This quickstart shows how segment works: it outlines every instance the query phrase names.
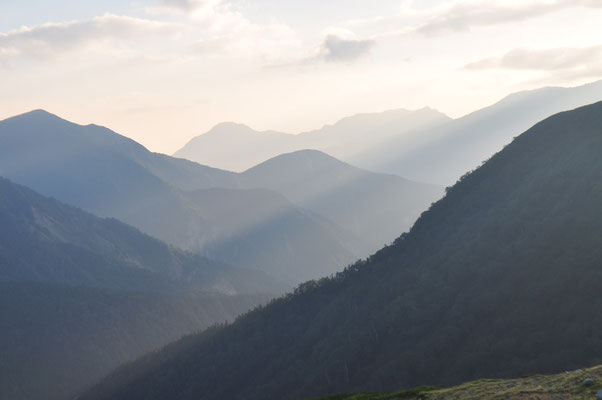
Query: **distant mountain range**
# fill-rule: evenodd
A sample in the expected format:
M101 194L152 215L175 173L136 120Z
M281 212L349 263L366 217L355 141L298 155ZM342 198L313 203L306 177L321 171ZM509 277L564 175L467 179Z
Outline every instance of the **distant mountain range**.
M189 333L235 317L284 289L262 272L234 267L175 249L114 219L102 219L38 194L29 189L0 178L0 347L2 355L0 365L0 399L63 399L75 394L121 363L136 357Z
M377 171L400 174L408 178L450 186L464 174L476 168L503 147L511 142L513 138L539 121L558 112L569 110L602 100L602 80L594 83L572 88L551 87L516 93L506 97L497 103L435 128L410 134L399 134L346 160L355 165Z
M306 149L313 149L322 151L341 160L347 160L388 138L405 132L434 128L452 120L438 111L428 108L414 111L400 109L380 113L360 114L342 119L333 125L327 125L320 129L295 135L272 131L258 132L243 124L231 123L221 123L206 133L194 138L181 149L174 154L175 157L183 158L227 170L241 172L278 155Z
M474 112L456 120L452 120L439 112L427 108L415 111L400 110L371 114L362 114L344 119L335 124L311 132L295 135L273 132L257 132L243 125L230 123L220 124L208 132L196 137L174 155L229 170L243 170L282 153L303 149L314 149L321 150L343 161L368 170L396 175L422 182L428 182L446 186L451 185L464 174L477 167L519 134L541 120L556 113L593 103L602 100L602 81L593 83L573 88L545 88L512 94L493 105Z
M602 102L549 117L515 139L511 144L447 191L447 195L422 214L410 231L366 260L358 262L334 277L305 283L290 294L238 319L235 323L186 338L120 368L82 396L80 400L163 399L168 398L204 400L295 399L332 393L398 390L423 384L448 385L475 378L516 376L573 369L594 362L602 357L601 301L602 218Z
M330 274L387 243L408 228L421 212L442 194L442 188L410 182L396 177L366 173L318 152L285 155L241 174L237 174L150 152L137 143L102 127L76 125L46 112L38 110L0 122L0 174L45 194L99 215L117 218L159 239L188 250L240 266L261 269L290 284ZM289 167L295 186L292 190L273 180L275 174L286 174Z

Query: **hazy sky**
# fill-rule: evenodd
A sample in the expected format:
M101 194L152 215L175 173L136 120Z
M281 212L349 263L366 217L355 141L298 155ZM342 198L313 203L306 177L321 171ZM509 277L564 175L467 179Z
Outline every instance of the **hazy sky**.
M190 139L222 121L243 122L257 129L275 129L294 133L315 128L353 113L430 106L455 117L489 104L514 91L550 85L573 86L602 78L602 0L522 0L518 1L450 0L141 0L133 2L110 0L1 0L0 13L0 119L40 107L78 123L102 124L138 141L154 151L172 153Z

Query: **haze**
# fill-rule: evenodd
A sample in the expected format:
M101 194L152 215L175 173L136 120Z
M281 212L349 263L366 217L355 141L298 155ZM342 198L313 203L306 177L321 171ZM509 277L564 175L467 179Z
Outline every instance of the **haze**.
M594 0L502 1L350 1L216 0L64 1L59 8L53 2L5 0L0 7L0 119L41 107L80 124L94 123L108 126L156 151L171 154L191 139L223 121L243 122L258 130L270 129L293 133L314 129L358 112L374 112L398 108L417 109L428 105L455 118L497 101L508 93L551 85L574 86L595 80L602 71L602 2Z

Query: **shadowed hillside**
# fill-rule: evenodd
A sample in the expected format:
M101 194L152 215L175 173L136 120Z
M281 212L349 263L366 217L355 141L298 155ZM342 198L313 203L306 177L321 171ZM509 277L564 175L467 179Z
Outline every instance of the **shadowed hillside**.
M15 400L51 400L68 398L95 381L118 365L190 333L233 318L269 298L277 284L262 272L237 268L177 250L114 219L102 219L40 195L29 189L0 178L0 386L0 398Z
M120 368L81 398L94 399L295 399L332 393L397 390L425 384L441 386L476 378L517 376L534 372L544 373L576 368L601 359L602 341L599 288L602 282L602 155L602 102L548 118L530 129L476 171L460 180L443 198L424 213L409 232L384 249L333 278L304 284L293 293L237 320L234 324L187 338Z

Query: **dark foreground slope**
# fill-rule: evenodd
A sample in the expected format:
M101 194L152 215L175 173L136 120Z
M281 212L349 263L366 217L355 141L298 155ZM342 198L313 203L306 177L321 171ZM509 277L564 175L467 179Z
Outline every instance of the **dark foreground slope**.
M216 323L232 319L268 298L257 295L228 296L216 293L191 291L181 293L115 289L36 282L0 281L0 352L2 356L0 363L0 400L62 400L71 398L99 379L120 364L160 347L189 333L198 331Z
M99 218L40 195L29 189L0 178L0 399L21 400L45 400L64 399L79 392L120 364L188 334L235 317L267 299L269 295L228 295L224 293L259 293L273 287L265 275L257 271L236 268L177 250L116 220Z
M559 400L576 400L595 399L598 393L602 388L602 365L590 368L567 371L552 375L543 375L537 374L511 379L485 379L467 382L460 385L441 389L427 386L389 393L369 393L341 394L311 399L315 400L441 400L445 399L464 400L491 399L525 400L532 399Z
M122 367L81 398L86 399L293 399L339 392L400 389L425 384L446 385L474 378L518 376L524 373L556 371L586 365L602 356L602 299L599 295L602 277L602 102L569 112L558 114L536 125L477 170L450 189L446 197L425 212L410 231L388 247L333 278L303 285L294 293L223 328L212 329L167 346L164 350Z

